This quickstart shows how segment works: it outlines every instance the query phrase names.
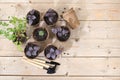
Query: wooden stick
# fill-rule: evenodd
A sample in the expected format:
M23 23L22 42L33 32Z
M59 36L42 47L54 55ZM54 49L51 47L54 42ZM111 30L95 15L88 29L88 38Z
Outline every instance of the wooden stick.
M24 59L21 59L26 62L39 68L43 69L43 66L30 62Z
M43 63L38 62L24 57L22 58L29 62L36 63L34 64L40 65L46 68L49 68L50 66L50 65Z
M50 66L56 66L53 64L47 64L45 60L35 59L33 59L34 61L46 64Z

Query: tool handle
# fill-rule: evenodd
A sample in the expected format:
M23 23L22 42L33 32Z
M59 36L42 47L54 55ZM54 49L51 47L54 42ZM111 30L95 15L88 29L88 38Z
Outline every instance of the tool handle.
M37 64L31 62L24 59L22 60L28 63L37 67L43 69L43 66L41 66Z
M34 61L46 64L50 66L56 66L54 64L50 64L50 62L39 59L33 59Z
M49 68L50 66L44 63L38 62L40 60L35 61L37 60L32 59L32 60L24 57L22 58L28 61L36 64L42 66L46 68Z
M33 59L34 61L42 63L46 63L46 61L38 59Z

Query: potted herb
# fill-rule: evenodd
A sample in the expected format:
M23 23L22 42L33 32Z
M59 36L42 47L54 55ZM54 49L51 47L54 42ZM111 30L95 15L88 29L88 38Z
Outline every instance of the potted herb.
M45 21L47 25L52 25L56 23L58 19L58 13L54 10L53 9L49 9L45 14L44 17L44 21Z
M67 41L69 39L70 35L70 29L68 27L64 26L59 26L61 27L53 28L52 31L56 36L59 41Z
M58 49L56 46L52 45L49 45L45 48L44 53L45 57L50 60L55 60L56 59L58 55L62 53L62 50Z
M37 41L45 41L48 37L49 36L48 33L47 29L42 27L38 27L40 28L36 28L33 32L33 38Z
M7 39L12 40L15 44L20 45L25 42L26 42L27 38L26 33L26 22L25 18L21 19L22 18L12 17L10 18L9 16L10 19L8 23L6 22L0 22L0 25L3 26L0 30L0 35L2 35L6 37ZM9 27L12 25L14 27Z
M40 12L34 9L32 9L32 10L28 12L26 18L27 22L30 26L34 26L38 24L40 20Z
M34 42L31 42L27 43L27 44L24 50L25 56L32 59L38 56L39 53L42 52L43 49L36 43Z

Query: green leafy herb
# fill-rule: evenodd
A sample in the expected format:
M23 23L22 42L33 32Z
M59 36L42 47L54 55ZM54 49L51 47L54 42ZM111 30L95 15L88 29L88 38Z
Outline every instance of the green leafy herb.
M15 44L19 45L23 43L26 39L26 32L25 34L26 30L26 19L24 18L19 18L12 16L14 17L9 17L9 21L8 22L2 21L0 21L0 25L2 26L0 29L0 35L2 35L6 37L7 39L12 40ZM11 26L13 27L10 27Z

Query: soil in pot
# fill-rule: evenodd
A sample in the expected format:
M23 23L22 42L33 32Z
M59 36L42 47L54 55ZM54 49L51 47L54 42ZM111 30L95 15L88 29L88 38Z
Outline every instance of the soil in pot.
M53 45L50 45L46 47L44 51L44 54L47 59L51 60L55 60L57 57L62 51L58 49L57 48L57 47Z
M40 47L39 45L38 47L38 45L31 42L29 42L26 46L24 50L25 56L31 59L32 59L38 56L39 53L41 52Z
M27 21L27 22L30 26L34 26L38 24L40 20L40 12L34 9L32 9L32 10L28 12L26 17Z
M54 10L53 9L49 9L45 14L44 17L44 21L45 21L47 25L52 25L56 23L58 19L58 13Z
M57 28L52 29L52 32L56 34L57 39L60 41L67 41L69 39L70 35L70 29L68 27L62 26Z
M33 32L33 38L38 41L43 41L47 39L48 35L48 30L47 32L46 28L36 28Z

